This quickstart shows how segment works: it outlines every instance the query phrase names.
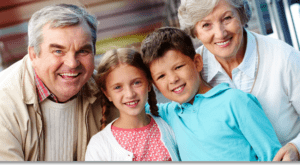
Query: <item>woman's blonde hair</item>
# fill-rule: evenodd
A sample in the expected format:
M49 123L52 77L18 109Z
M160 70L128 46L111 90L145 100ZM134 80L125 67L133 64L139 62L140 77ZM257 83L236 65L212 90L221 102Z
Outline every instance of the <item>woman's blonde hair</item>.
M137 51L133 49L129 48L118 48L120 49L116 49L108 51L104 54L99 64L97 69L97 73L95 77L96 81L97 84L100 89L105 91L106 89L106 79L108 75L113 69L117 67L121 64L127 64L135 67L142 70L145 74L148 81L151 85L151 75L149 70L143 63L141 56L141 54ZM106 117L107 117L109 113L108 108L113 105L112 104L104 94L103 92L100 92L100 97L102 108L102 115L101 124L102 122L101 129L103 129L107 124ZM151 90L149 93L148 98L148 102L150 106L151 113L155 116L158 116L158 110L156 97L152 84L151 86ZM129 73L123 73L126 74L131 74Z
M220 0L181 0L181 4L178 9L178 16L181 29L188 33L191 37L195 38L195 25L205 17L211 13ZM247 27L247 24L251 17L252 13L249 4L247 0L224 0L228 3L235 9L237 10L242 25Z

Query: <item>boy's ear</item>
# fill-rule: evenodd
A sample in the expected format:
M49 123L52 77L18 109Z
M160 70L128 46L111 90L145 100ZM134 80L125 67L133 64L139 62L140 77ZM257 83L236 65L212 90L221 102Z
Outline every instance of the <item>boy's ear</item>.
M112 100L111 98L106 91L102 88L101 89L101 90L111 103Z
M194 63L198 72L202 71L203 67L203 63L202 56L200 54L196 54L194 58Z

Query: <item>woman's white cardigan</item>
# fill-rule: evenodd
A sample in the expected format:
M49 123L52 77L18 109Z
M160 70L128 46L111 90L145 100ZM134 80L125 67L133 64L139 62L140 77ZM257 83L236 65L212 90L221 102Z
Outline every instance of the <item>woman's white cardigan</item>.
M132 161L133 157L133 153L128 151L121 147L121 146L117 141L113 135L111 130L111 126L112 124L116 119L115 120L108 124L104 129L93 136L88 144L85 159L87 161ZM159 117L156 117L152 115L150 116L154 119L158 126L161 134L161 139L163 143L169 152L172 159L172 161L178 161L180 160L174 133L173 132L169 125Z
M256 96L262 106L263 109L273 126L281 144L284 145L290 142L296 145L299 152L300 152L300 84L300 52L294 49L294 48L282 41L258 34L252 33L258 41L259 60L258 73L257 78L251 93ZM203 46L202 46L195 51L199 53ZM247 46L248 47L250 43L248 41ZM204 53L202 56L208 55Z

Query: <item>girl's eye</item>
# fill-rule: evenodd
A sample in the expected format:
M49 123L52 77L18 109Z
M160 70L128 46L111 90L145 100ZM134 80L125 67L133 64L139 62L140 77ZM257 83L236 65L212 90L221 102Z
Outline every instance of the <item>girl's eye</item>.
M134 85L138 85L141 84L141 81L136 81L135 80Z
M115 88L113 89L117 90L121 88L120 86L113 87Z

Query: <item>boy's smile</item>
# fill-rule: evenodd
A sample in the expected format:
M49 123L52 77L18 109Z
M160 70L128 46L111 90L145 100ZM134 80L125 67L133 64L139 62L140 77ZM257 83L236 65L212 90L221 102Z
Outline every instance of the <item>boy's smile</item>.
M181 104L186 102L193 103L194 97L198 92L200 85L200 81L201 81L199 72L202 70L202 60L199 54L195 55L195 59L194 61L189 57L176 50L169 50L162 57L151 62L149 66L150 66L151 75L153 79L154 84L165 97L173 101L177 102Z

